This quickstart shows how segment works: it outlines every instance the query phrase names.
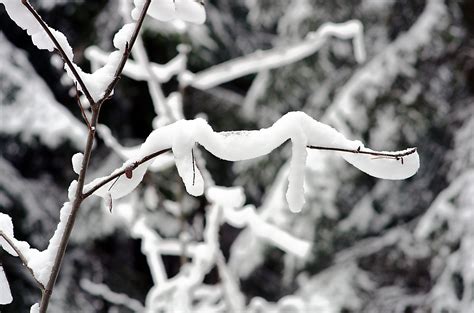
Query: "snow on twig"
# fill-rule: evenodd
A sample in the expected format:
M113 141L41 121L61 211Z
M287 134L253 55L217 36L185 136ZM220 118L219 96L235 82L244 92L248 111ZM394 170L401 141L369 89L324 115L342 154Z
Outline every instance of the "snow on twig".
M88 293L95 296L100 297L110 303L123 306L130 309L134 312L144 312L144 308L142 304L138 300L130 298L127 294L113 292L109 287L103 284L98 284L91 281L87 279L81 279L80 284L81 288Z
M233 161L245 160L258 157L269 153L289 139L293 145L293 155L290 169L287 199L291 210L295 212L300 211L304 203L303 195L304 169L306 161L306 146L321 149L339 151L344 159L361 170L373 176L386 179L405 179L415 174L419 166L419 158L415 148L397 152L379 152L368 149L359 141L352 141L347 139L333 128L317 121L302 112L291 112L282 117L270 127L256 131L214 132L207 122L201 119L189 120L182 120L156 130L151 133L134 158L129 160L120 168L113 172L110 176L96 179L85 187L85 197L93 193L103 198L109 190L113 198L120 198L132 191L141 181L153 157L165 153L171 149L174 153L176 165L188 192L192 195L201 195L204 191L203 178L198 167L193 173L192 150L196 142L216 156L224 160ZM129 178L122 176L131 166L133 170L133 177ZM118 178L112 189L112 179ZM384 156L373 160L372 156Z

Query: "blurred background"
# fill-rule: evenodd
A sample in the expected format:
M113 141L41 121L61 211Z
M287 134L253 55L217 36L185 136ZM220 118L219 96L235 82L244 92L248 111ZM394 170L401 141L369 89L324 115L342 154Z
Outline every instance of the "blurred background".
M285 1L223 0L206 2L206 24L163 23L147 18L141 37L150 62L164 64L181 54L187 56L187 67L192 73L257 50L292 46L324 23L359 19L364 26L367 61L357 64L350 40L330 39L315 54L292 64L239 78L211 88L182 90L182 113L187 119L203 116L216 131L266 128L287 112L299 110L342 131L348 138L361 140L373 149L394 150L417 146L422 161L418 174L406 181L386 181L372 178L340 160L335 154L316 152L309 157L306 172L306 206L301 214L289 213L285 199L287 164L291 151L287 144L267 156L249 161L232 163L217 159L201 148L199 164L217 186L243 186L247 204L254 204L265 220L294 236L313 243L311 253L305 258L296 257L255 236L251 231L224 225L220 228L220 246L231 274L239 284L245 306L259 301L271 307L287 295L296 295L305 301L320 304L320 312L474 312L474 1L437 0L290 0ZM83 150L86 134L71 81L63 75L61 60L56 55L37 49L0 6L0 211L13 217L16 237L44 250L58 222L60 205L67 200L67 186L76 176L71 167L71 155ZM202 240L208 203L205 197L195 198L187 195L173 164L148 173L140 187L110 211L95 197L82 205L52 300L50 312L131 312L130 307L118 304L93 291L105 286L115 293L125 294L143 304L153 282L146 256L142 253L142 240L131 232L131 221L144 216L150 229L162 237L192 242ZM161 117L146 81L122 76L113 98L103 107L100 130L88 178L104 175L122 164L126 148L141 144L154 128L172 122ZM87 57L91 46L106 52L113 51L112 37L123 24L120 1L41 1L30 1L51 27L63 31L74 49L75 61L88 71L98 66ZM12 288L14 303L0 308L0 312L26 312L41 296L19 260L0 250L0 258ZM180 101L178 79L174 76L161 80L161 89L171 105ZM162 256L168 277L176 276L186 258L178 256ZM215 267L205 276L204 285L219 286L224 278ZM191 48L189 52L177 48L184 43Z

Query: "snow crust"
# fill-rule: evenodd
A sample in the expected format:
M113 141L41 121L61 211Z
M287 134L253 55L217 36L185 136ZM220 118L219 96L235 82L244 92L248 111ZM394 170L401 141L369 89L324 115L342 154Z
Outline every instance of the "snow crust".
M365 149L364 145L359 141L351 141L333 128L317 121L302 112L290 112L281 118L271 127L255 131L214 132L204 119L186 120L181 120L153 131L143 144L135 157L129 160L120 168L113 173L122 170L151 153L171 148L173 151L177 168L189 194L196 196L203 194L204 190L204 183L201 173L192 156L196 142L219 158L230 161L237 161L251 159L267 154L288 140L292 142L292 158L290 162L289 181L286 197L290 208L293 212L299 212L304 204L304 169L306 162L306 145L321 146L352 150ZM404 162L383 158L374 158L370 156L359 154L355 156L344 153L343 157L349 162L368 174L377 177L387 179L404 179L415 174L419 166L419 157L416 152L404 158ZM135 189L142 179L147 169L153 161L149 160L135 169L131 178L122 175L118 180L108 183L95 192L97 196L105 197L108 191L114 199L123 197ZM86 186L86 191L105 178L98 178Z
M10 304L13 300L13 299L8 281L5 274L3 267L0 264L0 305Z

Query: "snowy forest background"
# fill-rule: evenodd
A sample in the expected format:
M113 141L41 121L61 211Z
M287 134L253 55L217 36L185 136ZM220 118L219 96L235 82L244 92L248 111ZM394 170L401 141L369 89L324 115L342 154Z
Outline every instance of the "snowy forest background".
M223 257L204 279L207 287L239 282L241 291L233 290L234 299L223 301L223 312L232 312L228 306L266 307L263 312L286 312L281 299L302 299L319 306L321 312L474 312L474 5L473 1L435 0L290 0L286 1L224 0L206 2L207 20L203 26L144 21L143 42L151 62L163 64L176 57L179 43L189 44L188 67L193 73L260 49L290 46L324 23L359 19L364 26L367 60L360 65L355 61L350 40L330 39L317 53L293 64L247 76L209 89L187 88L183 99L183 113L186 118L205 117L216 131L266 128L288 111L300 110L315 118L334 125L349 138L360 139L373 149L392 150L417 145L422 165L416 176L404 181L388 181L372 178L325 152L306 167L306 205L302 213L290 213L284 199L289 146L284 146L266 157L235 163L220 161L202 149L200 158L217 186L243 186L247 204L254 204L263 220L282 229L293 236L312 243L311 253L303 258L285 252L247 230L224 225L219 232ZM67 186L76 176L71 167L71 155L83 149L86 133L70 81L64 77L58 58L33 46L29 37L10 20L0 5L0 211L13 217L16 236L43 250L58 222L60 205L67 199ZM188 196L173 165L160 172L149 173L137 191L115 205L112 213L96 198L87 201L81 208L50 307L50 312L127 312L140 309L153 283L139 232L131 229L137 215L147 222L147 228L164 238L180 238L181 242L202 240L209 203L205 197L195 198ZM108 127L100 130L89 177L102 176L122 164L122 149L113 140L128 148L138 144L160 123L146 82L122 77L111 102L104 106L100 122ZM88 69L87 48L94 44L104 51L112 51L112 36L124 23L119 11L119 1L41 1L31 1L50 25L66 34L75 51L75 61ZM37 287L17 259L0 250L0 258L15 296L14 303L1 308L0 312L26 312L38 298ZM173 277L187 259L179 255L163 256L166 272ZM164 96L179 89L177 78L163 79ZM217 294L215 301L221 301L218 288L200 291Z

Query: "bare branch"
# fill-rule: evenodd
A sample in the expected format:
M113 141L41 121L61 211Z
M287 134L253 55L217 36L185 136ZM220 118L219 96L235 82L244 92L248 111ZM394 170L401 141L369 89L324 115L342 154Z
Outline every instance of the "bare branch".
M84 82L73 64L72 60L70 60L64 50L55 37L48 26L37 12L31 5L28 0L22 0L23 5L29 10L44 30L52 41L63 60L64 60L73 74L87 98L91 106L95 106L95 102L92 96L86 86Z
M371 155L378 158L392 158L390 159L400 160L403 165L403 157L410 155L416 152L418 148L411 148L401 152L383 152L368 150L362 150L359 146L359 148L355 150L339 148L328 147L318 146L306 146L310 149L325 150L330 151L345 152L357 154L362 154Z
M5 240L11 247L16 253L25 267L26 267L35 281L36 283L39 287L41 291L44 291L45 287L44 286L36 277L33 271L28 265L27 259L26 258L15 244L14 244L12 239L7 236L4 232L0 230L0 237L3 237Z
M91 129L91 126L89 121L85 113L84 109L80 100L80 96L79 92L80 92L78 88L77 83L75 83L76 93L75 95L76 101L78 105L81 112L82 118L83 116L84 121L88 127L88 129Z

